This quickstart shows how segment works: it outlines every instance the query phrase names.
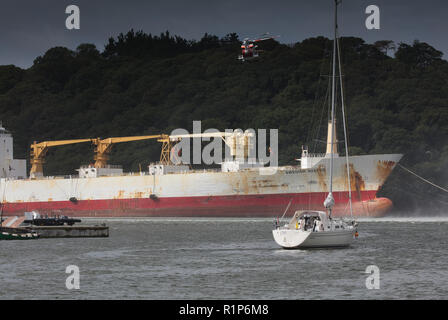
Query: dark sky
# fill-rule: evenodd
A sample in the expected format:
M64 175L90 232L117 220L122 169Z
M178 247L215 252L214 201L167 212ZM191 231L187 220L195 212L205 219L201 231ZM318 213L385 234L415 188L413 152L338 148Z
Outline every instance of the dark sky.
M205 32L223 36L228 33L235 32L239 34L240 38L255 37L266 32L281 36L278 40L283 43L292 43L317 35L331 36L332 28L333 0L205 0L56 0L0 0L0 65L11 64L26 68L32 65L34 59L50 48L56 46L65 46L73 50L81 43L94 43L101 52L109 36L115 36L132 28L155 34L168 30L187 39L200 39ZM369 43L384 39L410 43L416 39L428 43L444 53L444 59L448 57L448 0L343 0L340 15L341 35L362 37ZM66 17L65 8L72 3L78 5L81 12L81 30L67 30L65 26ZM365 8L372 4L379 6L381 14L381 30L367 30L365 26Z

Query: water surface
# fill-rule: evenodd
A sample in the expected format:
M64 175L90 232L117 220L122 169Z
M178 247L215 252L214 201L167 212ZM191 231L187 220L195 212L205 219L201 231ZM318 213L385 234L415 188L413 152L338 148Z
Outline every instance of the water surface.
M359 237L350 248L325 250L283 250L276 245L271 235L272 219L186 218L149 218L144 219L125 219L93 220L83 219L83 223L94 223L105 222L110 226L110 238L54 239L44 239L25 241L0 241L0 299L7 299L444 299L448 298L448 251L448 218L404 218L360 219ZM366 289L366 268L371 264L380 268L380 290L370 290ZM68 276L65 272L67 265L77 265L81 273L79 290L68 290L65 285Z

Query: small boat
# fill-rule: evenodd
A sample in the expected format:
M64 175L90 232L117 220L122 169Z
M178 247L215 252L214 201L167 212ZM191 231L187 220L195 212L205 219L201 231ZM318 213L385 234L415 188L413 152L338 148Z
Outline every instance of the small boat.
M80 221L82 220L60 215L51 217L45 216L41 216L38 212L34 211L30 211L32 212L26 212L24 213L25 217L24 223L27 223L31 225L40 226L60 226L67 225L71 226L77 223L82 222Z
M37 232L33 232L28 230L26 230L19 228L10 228L0 227L0 240L26 240L35 239L39 238L39 234Z
M277 244L286 249L311 248L346 247L350 245L357 233L357 223L353 218L353 213L351 197L350 168L348 153L347 133L345 119L343 86L340 79L340 88L341 92L340 96L345 143L345 154L346 162L347 182L349 194L350 219L333 219L332 213L335 202L333 195L333 168L334 157L337 156L337 151L335 111L335 82L336 78L342 79L341 63L337 27L337 7L340 2L339 0L335 0L335 11L334 32L333 51L332 74L331 115L328 128L327 149L327 153L330 158L329 191L327 196L323 204L327 211L296 211L288 224L282 226L277 222L273 231L273 237ZM336 61L338 61L339 76L336 75ZM291 204L291 201L282 216L284 216Z

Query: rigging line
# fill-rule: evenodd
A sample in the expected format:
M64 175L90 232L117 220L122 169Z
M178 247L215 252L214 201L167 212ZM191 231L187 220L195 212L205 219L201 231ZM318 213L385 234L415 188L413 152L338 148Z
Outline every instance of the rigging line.
M442 187L437 185L413 172L405 167L398 163L397 165L406 171L412 174L420 179L433 186L443 191L448 193L448 190Z
M346 125L345 130L346 128L347 137L345 137L345 138L347 142L347 148L349 147L350 143L350 137L349 130L348 126ZM342 90L343 88L343 83L342 81L345 75L342 74L342 68L340 74L339 79L341 88ZM347 110L347 107L345 101L345 100L347 96L346 94L342 94L345 95L340 99L344 100L343 103L344 103L343 107L343 111L348 111ZM340 34L338 31L338 51L340 55L339 47L340 41ZM348 113L346 112L344 118L345 121L348 125ZM341 90L341 92L345 93L345 89L344 91ZM342 0L340 3L342 4ZM340 65L341 66L342 66L341 62Z
M314 115L319 93L321 78L321 74L319 74L318 82L317 87L316 93L314 99L311 112L311 120L310 120L307 132L307 136L305 142L306 143L310 140L308 140L310 137L310 133L312 130L312 124L314 120Z
M319 120L317 127L316 125L316 130L313 143L312 152L317 153L317 141L320 135L321 129L322 120L324 115L325 107L326 105L327 107L327 98L329 98L331 85L331 78L329 78L328 81L329 81L325 95L325 96L322 102L320 119Z
M280 219L281 220L283 220L283 218L288 210L292 202L292 199L291 199L286 209Z
M431 201L438 201L445 204L448 204L446 196L446 194L430 194L410 188L406 190L398 188L399 187L389 187L391 191L392 190L400 191L402 192L417 195L415 196L420 197L423 199L427 199L429 195L431 197Z
M333 190L333 170L334 148L335 136L334 138L335 129L334 131L335 125L335 77L336 71L335 73L336 61L336 52L337 30L337 9L338 3L336 0L335 5L335 13L334 18L335 20L334 25L335 23L334 37L333 48L332 71L332 84L331 107L331 124L330 143L331 141L330 149L331 147L330 154L330 167L329 190L329 194L331 194ZM330 220L332 213L332 206L328 206Z
M321 80L323 75L322 75L324 67L325 57L328 51L326 46L325 45L323 52L321 61L319 74L317 88L313 103L311 118L311 120L308 127L307 137L305 141L307 143L311 138L313 134L312 131L312 127L314 120L314 111L318 103L318 99L321 88Z
M350 170L349 161L348 138L346 118L345 107L344 95L342 77L342 70L340 50L340 44L339 39L340 38L336 37L338 58L339 79L340 89L340 95L342 115L344 134L345 150L346 160L347 180L349 195L350 215L353 220L352 196L352 193L350 179L351 174Z
M423 199L427 199L427 197L423 196L421 193L417 192L410 191L395 187L392 187L389 189L393 190L398 191L398 192L406 194L415 196L418 198ZM433 199L430 200L438 202L448 205L448 202L438 199L433 198Z
M321 78L324 77L323 72L325 65L326 60L326 56L329 51L327 43L323 50L323 54L320 65L320 69L319 73L320 73L318 81L318 85L313 106L312 120L311 120L308 128L307 137L306 143L309 143L311 152L316 152L316 141L310 141L313 137L316 139L318 138L320 131L320 126L322 121L323 109L326 104L325 102L327 98L329 88L327 86L324 98L321 109L321 116L317 125L313 129L314 121L314 110L320 103L319 94L321 90ZM331 77L329 77L330 82Z
M331 96L331 87L332 79L331 72L332 68L331 57L330 55L328 58L328 68L329 66L328 75L328 82L326 90L325 95L322 101L321 111L321 115L317 126L314 139L315 139L313 147L313 152L317 154L317 141L321 133L322 129L322 120L324 116L325 107L327 106L327 120L324 126L325 130L327 127L330 116ZM331 53L332 49L331 50L332 45L330 41L325 48L325 51ZM324 63L322 63L322 70L324 66Z

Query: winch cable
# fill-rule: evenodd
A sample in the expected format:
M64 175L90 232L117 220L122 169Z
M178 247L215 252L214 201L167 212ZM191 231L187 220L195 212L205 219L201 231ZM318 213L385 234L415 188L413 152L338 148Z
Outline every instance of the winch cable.
M423 199L427 199L427 197L423 196L420 192L407 190L401 188L391 187L390 186L390 190L393 190L398 192L401 193L416 197L425 200ZM448 202L439 199L433 198L432 197L431 201L435 201L445 205L448 205Z
M427 183L447 193L448 193L448 190L420 176L414 172L406 168L400 164L398 162L398 166L422 180Z

